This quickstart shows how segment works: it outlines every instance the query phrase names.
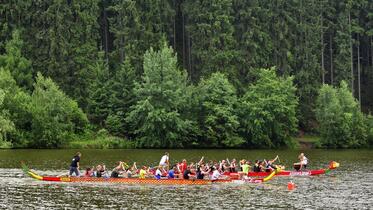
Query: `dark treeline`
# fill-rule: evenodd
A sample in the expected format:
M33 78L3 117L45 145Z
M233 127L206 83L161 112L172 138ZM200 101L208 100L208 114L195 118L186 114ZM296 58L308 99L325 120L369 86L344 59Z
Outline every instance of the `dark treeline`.
M96 0L10 1L4 0L0 6L0 66L3 70L4 88L15 81L12 97L7 99L7 91L0 92L0 106L6 107L9 102L19 103L24 102L29 108L21 115L22 105L16 109L11 104L0 117L4 122L5 137L17 145L57 147L58 143L26 143L18 139L50 139L53 133L60 133L60 139L66 138L66 132L78 133L93 126L98 129L105 128L113 135L135 139L139 147L231 146L264 147L277 147L290 144L288 138L299 130L317 134L321 117L316 115L317 98L323 83L338 87L343 80L358 102L357 107L367 113L373 110L373 0L338 1L324 0L249 0ZM66 98L69 109L60 108L58 113L71 116L64 120L64 129L40 136L43 128L41 114L48 116L48 110L38 108L38 103L47 102L61 106L60 98ZM47 91L56 102L42 97L42 91ZM54 116L49 123L54 125L58 117ZM365 145L358 143L349 146ZM276 105L285 109L276 109Z

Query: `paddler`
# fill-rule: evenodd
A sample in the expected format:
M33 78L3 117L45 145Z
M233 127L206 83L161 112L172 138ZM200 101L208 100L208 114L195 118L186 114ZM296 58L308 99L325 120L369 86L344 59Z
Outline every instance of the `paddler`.
M126 171L125 169L125 165L124 165L125 163L121 161L120 161L116 164L118 164L113 170L111 174L111 177L114 178L118 178L119 176L120 175Z
M168 172L167 178L170 179L174 179L175 177L175 173L177 169L176 166L173 166L172 169L171 168Z
M183 176L184 172L187 168L188 167L186 159L183 159L181 164L179 164L179 168L178 169L182 176Z
M187 168L183 173L183 177L184 179L188 179L194 176L192 175L190 166L187 166Z
M160 178L161 180L162 175L161 166L157 167L157 169L155 173L155 178L159 180Z
M300 162L294 163L294 167L298 172L298 170L302 170L303 168L306 169L308 162L308 158L303 154L305 153L301 153L298 157L299 161Z
M145 179L147 174L147 167L146 166L142 166L142 167L139 172L139 178L141 179Z
M264 160L265 164L265 170L266 172L270 172L277 169L277 165L276 167L273 163L279 158L278 155L274 158L274 159L266 161L267 160Z
M252 170L254 172L260 172L261 171L260 166L260 161L258 160L256 160Z
M211 172L213 172L211 176L211 180L214 181L220 179L227 179L227 176L225 176L221 174L220 173L214 166L211 170L213 171Z
M77 152L75 156L73 158L70 166L69 175L70 176L75 173L76 176L80 176L80 172L79 170L80 166L79 164L81 156L81 153L79 152Z
M239 172L240 178L241 180L243 176L247 176L250 169L249 161L247 161L244 159L240 161L240 166L242 170L243 171Z

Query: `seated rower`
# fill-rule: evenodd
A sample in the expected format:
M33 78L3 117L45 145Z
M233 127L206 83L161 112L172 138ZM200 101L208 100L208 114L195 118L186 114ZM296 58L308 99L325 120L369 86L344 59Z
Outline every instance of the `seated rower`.
M267 160L264 160L265 166L265 170L266 172L270 172L277 169L277 167L273 164L278 158L278 154L274 159L266 161Z
M188 179L194 176L192 174L191 171L190 166L187 166L187 168L183 173L183 177L184 179Z
M144 166L140 169L139 174L139 178L141 179L145 179L148 173L147 172L147 168L148 167Z
M236 163L236 159L234 159L230 162L229 171L231 173L236 173L236 169L237 165Z
M128 170L127 169L125 174L124 172L124 177L127 178L131 178L133 174L136 174L137 169L138 171L136 164L136 162L134 162L132 166L132 168L131 166Z
M120 161L116 164L119 164L112 170L111 177L114 178L118 178L120 174L121 175L123 172L127 171L125 169L124 163L121 161Z
M295 170L298 171L304 169L302 168L306 169L308 162L308 158L303 154L305 153L301 153L298 157L298 159L301 161L293 164L295 165L293 165Z
M156 170L155 175L154 175L156 179L159 179L157 180L161 179L162 175L161 167L162 168L161 166L158 166Z
M204 165L206 164L202 164L198 166L196 173L196 178L199 179L204 179L205 175L208 175L210 171L209 167L207 166Z
M87 168L85 172L84 177L90 177L94 176L94 167L90 168Z
M177 170L176 166L173 166L172 169L171 168L168 172L167 178L170 179L174 179L175 177L175 173Z
M178 170L180 173L182 177L184 173L184 172L187 168L188 167L186 159L183 159L181 163L180 162Z
M210 178L213 182L214 181L220 179L227 179L228 177L221 174L220 174L219 170L215 169L217 168L212 167L212 174Z
M228 171L229 173L230 169L230 168L226 160L222 160L219 165L219 169L218 169L220 173L225 173L223 172Z
M242 177L246 177L248 174L250 168L249 161L243 160L240 161L240 166L242 169L242 170L240 173L239 171L240 179L242 179Z
M106 170L106 166L104 165L99 165L96 167L96 171L95 176L98 177L102 177L107 178L109 177Z
M252 172L260 172L261 171L260 164L261 164L259 160L256 160L252 170L254 171Z

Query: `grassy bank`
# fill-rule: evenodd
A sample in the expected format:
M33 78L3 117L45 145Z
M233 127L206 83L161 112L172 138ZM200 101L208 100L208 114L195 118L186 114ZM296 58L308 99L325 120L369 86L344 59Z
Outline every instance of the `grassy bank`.
M84 135L76 138L65 145L63 146L64 148L75 149L126 149L135 148L134 142L128 140L124 138L109 135L109 133L104 129L102 129L96 133L92 132L87 133Z
M299 144L299 148L303 149L318 148L321 146L320 143L320 136L310 135L303 135L305 136L297 137L293 137L293 140Z

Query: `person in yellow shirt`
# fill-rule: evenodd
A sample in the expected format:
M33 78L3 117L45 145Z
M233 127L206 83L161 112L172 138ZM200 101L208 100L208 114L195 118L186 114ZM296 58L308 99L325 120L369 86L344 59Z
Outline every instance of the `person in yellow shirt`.
M145 166L143 166L140 171L139 174L139 178L141 179L145 179L147 174L147 167Z
M251 166L250 167L250 162L245 160L246 159L244 159L240 161L240 166L242 170L243 171L239 172L240 179L242 179L242 177L244 177L248 175L249 170Z

